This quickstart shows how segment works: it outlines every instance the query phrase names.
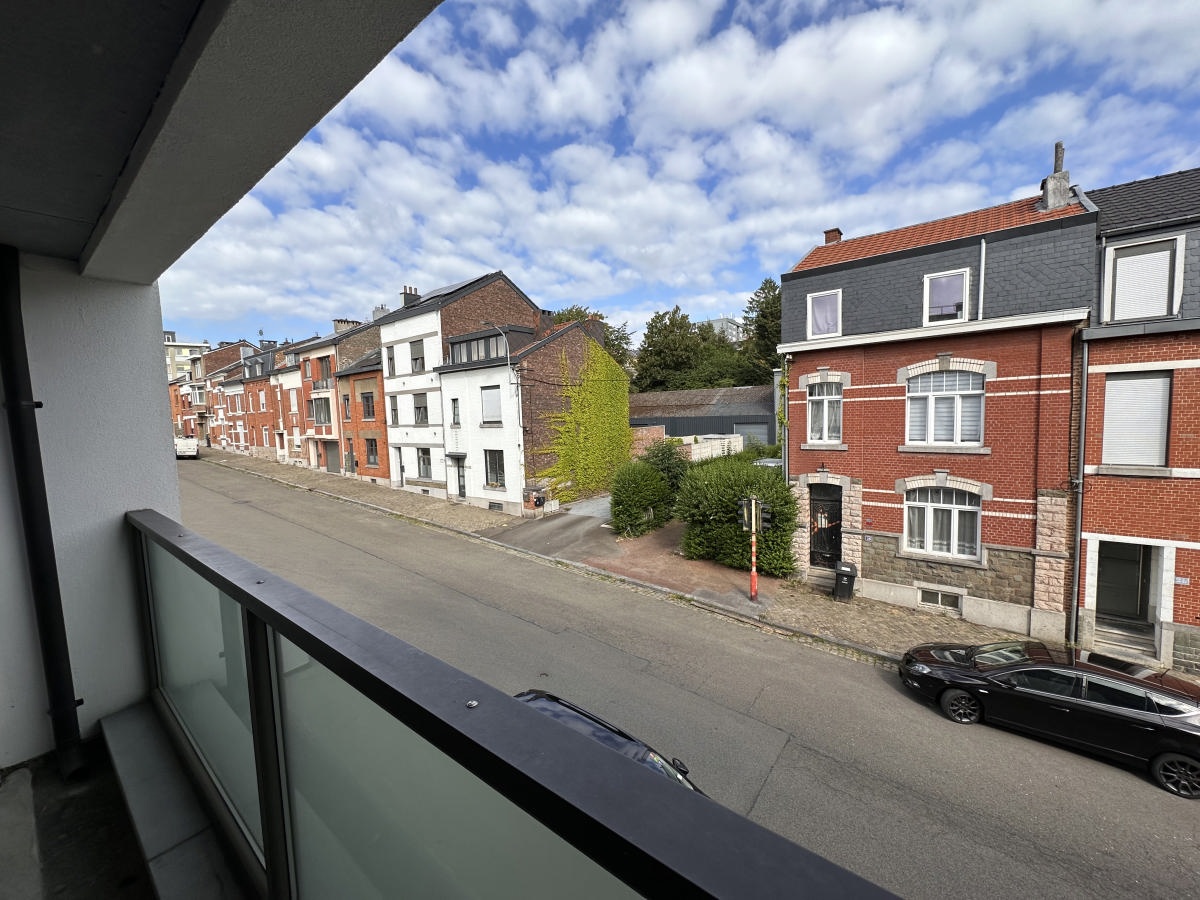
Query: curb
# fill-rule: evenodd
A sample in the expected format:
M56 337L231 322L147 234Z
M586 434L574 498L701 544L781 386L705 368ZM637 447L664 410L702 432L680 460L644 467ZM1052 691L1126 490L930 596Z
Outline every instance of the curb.
M707 611L805 644L830 653L889 670L898 670L900 656L850 642L772 622L764 617L753 617L697 596L582 563L550 556L510 545L469 530L400 512L381 506L318 488L295 484L272 475L251 470L219 460L206 459L210 464L269 480L280 484L358 506L428 527L440 529L555 565L569 567L586 574L618 581L635 587L682 600Z

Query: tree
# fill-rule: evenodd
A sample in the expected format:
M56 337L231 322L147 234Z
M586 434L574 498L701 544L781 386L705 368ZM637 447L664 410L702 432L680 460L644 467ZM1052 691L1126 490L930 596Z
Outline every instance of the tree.
M690 381L703 356L703 348L695 327L685 313L676 305L670 312L658 312L648 321L637 358L637 372L630 386L637 392L676 390L693 387Z
M772 380L772 370L781 366L781 357L775 350L781 339L781 316L782 302L780 285L772 278L767 277L750 297L744 315L745 337L742 348L746 374L755 380L741 382L745 384L770 384Z
M632 367L632 339L626 323L616 326L609 323L603 314L582 305L574 304L552 314L552 320L556 325L574 321L584 321L591 318L597 319L602 322L604 329L604 348L621 367L627 369Z

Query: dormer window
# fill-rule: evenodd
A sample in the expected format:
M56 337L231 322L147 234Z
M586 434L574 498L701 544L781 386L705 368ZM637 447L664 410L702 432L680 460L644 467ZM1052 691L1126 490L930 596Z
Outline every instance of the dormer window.
M808 338L833 337L841 335L841 289L830 291L808 294L807 305Z
M962 269L946 272L926 275L924 279L924 325L968 320L968 304L969 270Z
M1110 245L1106 251L1105 320L1110 321L1167 317L1178 313L1182 291L1183 236L1149 242Z

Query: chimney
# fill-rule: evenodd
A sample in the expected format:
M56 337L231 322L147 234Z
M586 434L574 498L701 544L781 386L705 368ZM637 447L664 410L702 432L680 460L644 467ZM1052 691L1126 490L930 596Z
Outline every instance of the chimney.
M824 240L825 244L831 244L839 242L842 238L842 232L840 228L835 227L824 231Z
M371 318L373 322L390 311L387 306L383 304L378 304L373 310Z
M1053 173L1045 178L1041 183L1042 197L1039 209L1043 211L1051 211L1067 205L1071 202L1069 172L1063 169L1064 153L1064 144L1060 141L1055 144L1055 152Z
M407 307L413 305L420 300L420 293L413 287L405 285L401 293L401 301L402 307Z
M264 339L260 341L260 349L265 350L270 350L274 349L278 346L278 342L274 340L268 340Z
M344 319L333 319L334 333L339 334L363 324L362 322L356 320Z

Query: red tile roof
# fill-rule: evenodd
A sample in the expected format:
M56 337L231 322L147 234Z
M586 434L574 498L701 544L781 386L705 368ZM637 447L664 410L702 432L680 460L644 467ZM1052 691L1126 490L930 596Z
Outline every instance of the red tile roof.
M880 233L816 246L791 271L797 272L880 255L1052 220L1084 213L1084 208L1078 201L1045 213L1036 209L1042 197L1035 196L994 207Z

